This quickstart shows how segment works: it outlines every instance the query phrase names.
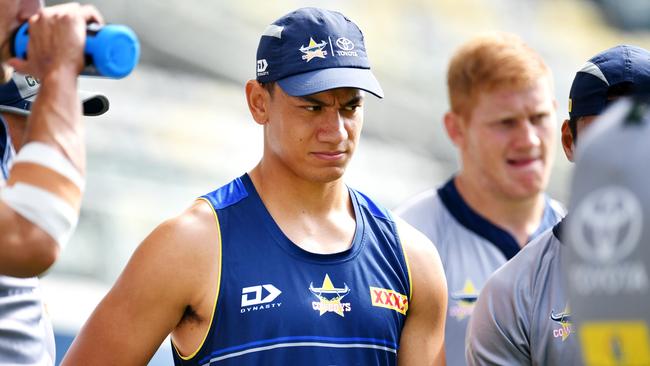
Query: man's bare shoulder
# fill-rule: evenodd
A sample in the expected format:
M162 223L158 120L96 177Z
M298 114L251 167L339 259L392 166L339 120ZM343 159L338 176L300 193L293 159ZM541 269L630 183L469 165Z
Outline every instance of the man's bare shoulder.
M190 260L194 258L201 261L202 256L212 253L217 249L216 243L219 235L214 211L208 203L202 200L197 200L187 209L177 216L169 219L160 224L149 236L142 244L155 246L157 250L162 250L164 254L169 254L176 257L181 260Z
M214 262L218 257L218 246L213 244L219 239L213 212L207 203L198 201L183 213L162 223L136 249L120 277L89 319L66 356L65 365L89 364L89 360L95 360L94 364L145 364L168 334L178 327L189 309L203 319L209 319L212 301L217 283ZM197 342L192 338L188 341L181 337L184 347L195 347ZM138 337L124 337L124 334L138 334Z
M211 206L203 200L197 200L188 208L180 214L175 217L169 219L160 224L156 230L161 230L172 238L196 241L203 241L204 235L216 232L217 227L215 214Z
M395 220L397 227L400 240L408 257L408 261L431 261L429 260L439 261L439 256L436 248L431 241L431 240L400 217L396 217Z
M402 245L408 262L410 273L413 283L413 290L414 294L418 292L435 297L442 293L446 293L446 281L440 258L437 250L435 246L426 236L399 217L396 217L395 220Z

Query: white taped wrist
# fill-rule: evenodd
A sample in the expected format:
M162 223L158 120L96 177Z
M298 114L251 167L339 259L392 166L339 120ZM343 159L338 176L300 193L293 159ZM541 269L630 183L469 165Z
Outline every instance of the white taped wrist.
M78 214L77 210L71 207L66 201L47 191L29 184L17 183L12 186L6 187L0 191L2 201L22 216L39 227L53 238L59 245L62 249L67 243L73 232L78 221Z

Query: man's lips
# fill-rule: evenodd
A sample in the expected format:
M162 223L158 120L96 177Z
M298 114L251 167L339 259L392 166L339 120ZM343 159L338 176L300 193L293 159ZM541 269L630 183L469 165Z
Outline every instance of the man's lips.
M516 167L526 167L536 162L541 162L541 158L535 157L536 158L528 157L526 158L507 159L507 163L511 166Z
M318 151L310 153L317 158L330 161L333 161L341 159L346 155L346 151Z

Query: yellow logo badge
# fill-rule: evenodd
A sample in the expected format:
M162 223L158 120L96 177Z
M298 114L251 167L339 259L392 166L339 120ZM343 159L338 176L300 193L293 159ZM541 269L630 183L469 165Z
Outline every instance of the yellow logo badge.
M623 322L586 322L580 326L578 335L581 341L583 356L586 365L614 366L617 365L650 365L650 339L647 325L642 321L625 321Z

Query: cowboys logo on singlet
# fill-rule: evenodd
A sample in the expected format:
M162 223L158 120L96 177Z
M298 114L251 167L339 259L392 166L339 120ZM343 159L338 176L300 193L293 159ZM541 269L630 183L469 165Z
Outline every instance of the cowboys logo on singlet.
M561 328L553 330L553 334L554 338L560 338L564 341L574 332L571 319L570 310L567 304L562 312L556 313L553 309L549 317L553 321L561 325Z
M331 281L328 274L326 274L321 287L314 287L312 282L309 287L310 292L320 300L312 302L312 306L314 310L319 311L321 316L328 312L334 312L344 318L344 312L351 311L350 303L341 303L341 300L351 291L345 283L343 288L336 288Z
M474 308L476 302L478 298L478 292L470 279L467 279L462 290L455 292L451 294L451 299L456 301L452 306L451 305L449 310L451 315L459 321L465 318L470 316Z

